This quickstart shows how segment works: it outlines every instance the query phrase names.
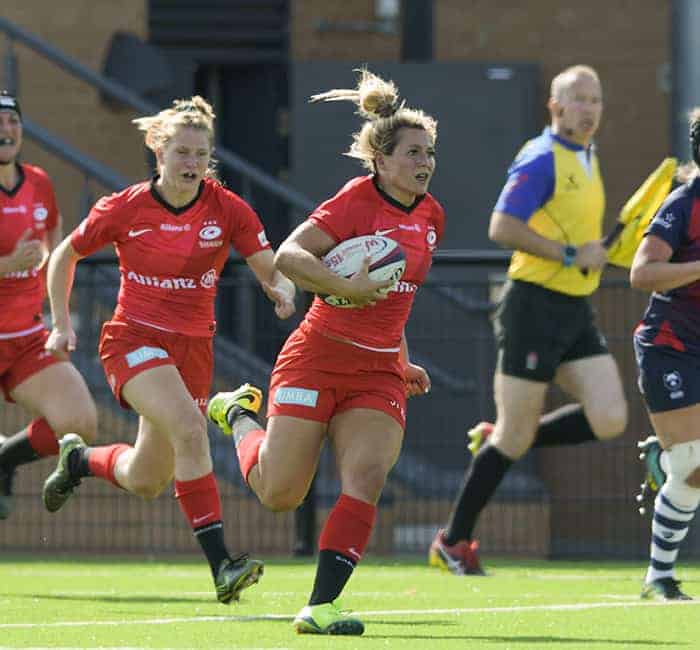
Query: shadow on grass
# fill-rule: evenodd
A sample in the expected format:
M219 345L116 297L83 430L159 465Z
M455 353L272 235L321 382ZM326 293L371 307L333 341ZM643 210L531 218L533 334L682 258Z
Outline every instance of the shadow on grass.
M430 641L445 640L449 641L454 640L499 644L506 643L513 646L520 644L536 644L542 647L552 643L563 644L570 644L580 648L592 646L597 644L612 645L618 645L622 647L649 647L650 641L646 639L633 640L629 639L587 638L553 636L512 636L498 635L484 636L464 634L448 635L421 634L403 635L387 635L375 634L365 633L364 637L373 639L400 640L423 640ZM654 639L653 646L680 646L677 642L664 642ZM692 645L688 642L681 645L687 646ZM379 622L372 621L371 626ZM381 622L385 624L391 623Z

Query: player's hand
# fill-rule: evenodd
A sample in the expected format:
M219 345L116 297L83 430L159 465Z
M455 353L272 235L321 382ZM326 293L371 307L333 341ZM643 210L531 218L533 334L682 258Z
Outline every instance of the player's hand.
M596 271L602 269L607 262L607 251L603 244L602 240L594 240L586 243L578 247L575 262L576 266L583 270L592 270Z
M283 281L278 281L275 285L263 283L263 290L274 305L275 312L278 318L283 319L288 318L294 314L296 310L295 301L295 285L285 277Z
M26 229L17 242L10 256L9 266L11 271L21 271L30 270L36 268L45 260L46 254L46 248L40 240L30 239L32 235L32 229Z
M70 352L75 351L77 338L73 328L63 330L53 327L45 344L44 348L55 356L61 359L68 360Z
M386 300L388 296L386 291L381 291L391 287L396 283L393 280L375 281L368 277L370 260L368 256L364 261L362 268L349 279L348 287L343 295L351 300L356 307L362 307L376 304L377 301Z
M406 395L409 397L426 394L430 392L431 384L429 376L426 370L420 366L410 363L404 369L404 377L406 388Z

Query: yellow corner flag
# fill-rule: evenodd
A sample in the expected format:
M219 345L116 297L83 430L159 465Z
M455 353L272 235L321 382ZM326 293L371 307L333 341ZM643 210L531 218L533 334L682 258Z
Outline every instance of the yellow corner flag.
M641 242L645 230L670 191L672 182L677 166L677 158L668 157L654 170L627 201L621 210L616 227L605 240L608 248L608 261L618 266L630 268L636 251Z

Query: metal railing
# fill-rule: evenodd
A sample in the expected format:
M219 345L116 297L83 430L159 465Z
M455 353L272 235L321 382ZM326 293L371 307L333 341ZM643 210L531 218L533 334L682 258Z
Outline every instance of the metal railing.
M154 114L160 110L159 106L144 99L120 83L111 80L89 68L23 28L0 16L0 31L4 32L8 40L4 61L5 82L11 92L18 93L20 82L16 55L14 49L14 41L19 42L47 59L74 77L80 79L110 98L119 102L142 114ZM313 200L287 185L228 149L217 146L216 156L220 163L241 175L247 182L242 193L246 199L250 193L249 184L256 185L285 202L300 213L308 213L317 205Z

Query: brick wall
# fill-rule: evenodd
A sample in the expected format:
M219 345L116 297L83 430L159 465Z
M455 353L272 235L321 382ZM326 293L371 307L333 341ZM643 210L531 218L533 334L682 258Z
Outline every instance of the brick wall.
M94 89L63 71L22 45L16 44L19 73L19 94L25 116L97 160L110 166L128 178L137 179L148 174L139 134L129 122L135 115L129 110L114 111L105 107ZM90 0L68 0L51 6L42 0L2 0L2 16L38 36L94 70L99 71L111 36L116 30L128 30L142 37L146 36L146 2L142 0L121 0L117 2L94 2ZM78 216L79 196L83 183L81 175L52 155L44 152L26 137L22 155L25 161L44 167L52 177L56 186L59 204L65 218L67 229L76 223ZM95 187L96 196L105 192L104 188ZM0 43L0 54L4 54L6 44Z

